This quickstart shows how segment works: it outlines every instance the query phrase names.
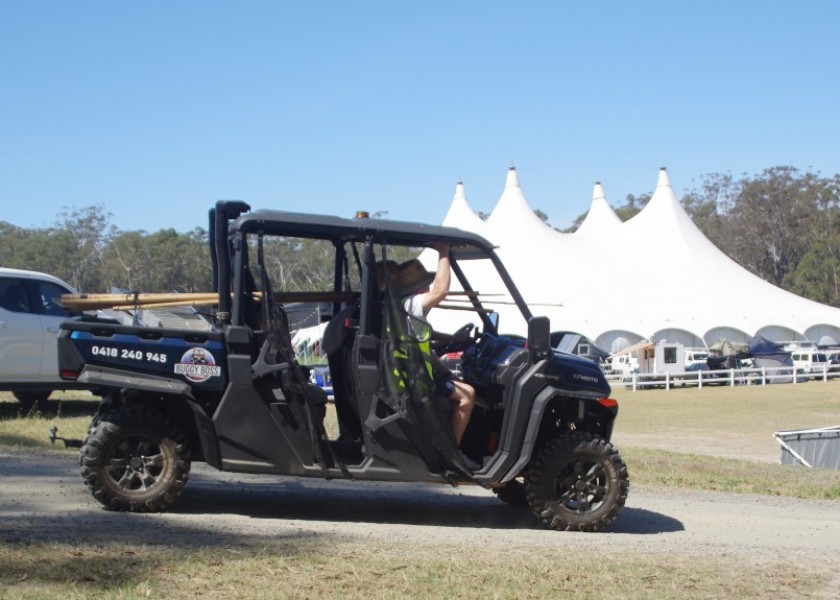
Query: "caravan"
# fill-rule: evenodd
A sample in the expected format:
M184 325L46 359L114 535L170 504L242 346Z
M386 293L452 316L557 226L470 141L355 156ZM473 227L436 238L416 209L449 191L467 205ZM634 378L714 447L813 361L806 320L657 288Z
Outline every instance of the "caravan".
M640 373L663 374L667 373L672 375L684 373L685 367L685 349L682 343L661 341L655 344L651 342L640 351Z
M648 374L661 373L680 373L684 372L685 352L683 344L675 342L669 342L661 341L657 343L646 341L642 341L618 352L611 356L609 362L612 371L618 373L623 380L629 378L636 373Z

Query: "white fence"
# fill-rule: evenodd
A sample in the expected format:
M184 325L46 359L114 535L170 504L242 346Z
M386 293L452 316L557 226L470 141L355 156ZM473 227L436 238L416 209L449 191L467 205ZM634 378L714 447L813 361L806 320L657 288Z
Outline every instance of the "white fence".
M646 388L670 388L692 386L701 388L711 386L757 385L788 383L799 383L816 380L825 381L840 377L840 365L832 364L808 372L798 371L790 366L730 369L724 370L710 370L676 373L635 373L629 376L616 378L634 391Z

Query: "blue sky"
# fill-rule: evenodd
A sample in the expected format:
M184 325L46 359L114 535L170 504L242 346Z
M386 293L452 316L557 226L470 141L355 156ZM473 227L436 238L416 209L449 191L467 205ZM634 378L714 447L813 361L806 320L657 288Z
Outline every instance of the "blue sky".
M206 224L207 209L218 199L245 199L251 206L351 216L356 210L387 211L389 218L440 223L461 179L473 209L489 213L501 194L508 165L516 165L526 199L560 228L588 209L594 181L601 181L611 205L622 205L627 194L652 192L660 165L667 167L678 195L697 185L706 172L758 173L769 166L790 165L830 176L839 172L840 2L564 2L434 1L419 2L143 1L0 1L0 220L24 227L50 227L63 208L104 204L119 229L155 231L169 226L183 232Z

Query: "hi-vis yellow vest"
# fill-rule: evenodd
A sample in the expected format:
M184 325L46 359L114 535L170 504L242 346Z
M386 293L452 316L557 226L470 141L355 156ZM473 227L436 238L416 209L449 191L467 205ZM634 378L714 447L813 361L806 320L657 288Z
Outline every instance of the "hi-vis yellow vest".
M416 323L420 326L422 333L413 337L410 332L407 337L401 336L400 342L403 344L416 344L422 355L429 378L433 380L433 368L431 360L431 349L430 345L431 335L431 327L427 322L407 313L408 322L406 324L409 331L418 334L418 328L413 324ZM393 374L401 390L406 390L406 381L410 378L410 374L395 367ZM409 360L409 355L402 348L398 347L394 351L394 357L405 362L406 365Z

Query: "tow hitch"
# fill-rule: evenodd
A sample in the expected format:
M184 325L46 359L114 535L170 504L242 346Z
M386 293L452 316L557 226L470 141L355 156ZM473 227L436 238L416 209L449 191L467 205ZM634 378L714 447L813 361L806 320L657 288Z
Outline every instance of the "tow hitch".
M79 439L67 438L61 437L57 435L58 431L58 427L54 425L50 427L49 439L53 445L57 439L64 442L65 448L81 448L83 444L83 440Z

